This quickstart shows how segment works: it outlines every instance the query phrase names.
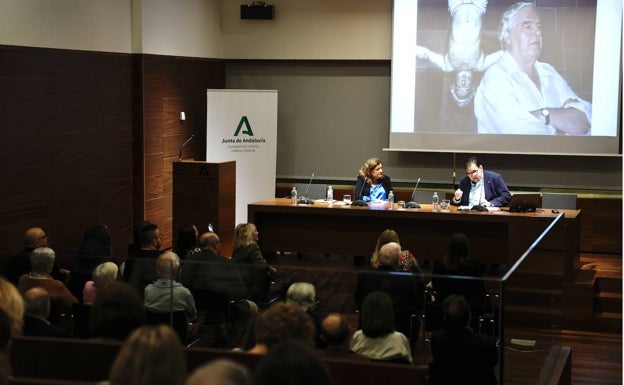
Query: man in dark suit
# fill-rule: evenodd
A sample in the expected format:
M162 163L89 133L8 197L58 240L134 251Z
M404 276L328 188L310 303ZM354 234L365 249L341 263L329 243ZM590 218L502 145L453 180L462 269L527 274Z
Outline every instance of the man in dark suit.
M495 172L484 170L481 162L475 155L466 161L465 168L466 175L462 178L451 202L454 205L469 206L480 205L486 207L495 207L506 206L511 199L511 195L501 175Z
M387 293L392 299L395 312L395 322L396 330L404 334L414 342L417 338L417 332L419 324L417 316L424 309L424 282L419 272L404 272L396 270L401 252L401 246L395 242L391 242L382 246L379 252L380 267L374 272L361 273L358 277L355 298L355 302L358 310L367 295L375 291L381 291Z
M232 301L232 321L233 325L232 340L235 346L239 342L258 311L257 305L252 301L248 300L249 294L248 290L242 279L236 263L230 259L220 254L221 242L217 234L213 232L208 232L200 235L199 242L200 252L189 256L184 260L181 275L181 280L184 285L191 290L195 298L198 311L202 310L203 305L201 292L209 291Z
M431 333L431 348L433 359L430 365L430 385L455 384L495 385L497 381L494 368L498 362L498 350L495 338L485 335L477 334L469 327L471 319L470 306L464 297L460 295L451 295L443 302L443 309L445 328Z
M67 331L59 326L50 323L48 320L51 310L51 306L50 297L46 289L39 287L33 287L24 293L25 311L24 317L23 334L26 336L63 337L68 335Z
M160 248L162 244L161 240L162 236L157 225L147 222L140 228L139 235L139 249L130 254L124 263L123 274L124 279L139 291L139 293L143 293L146 286L154 281L157 277L155 262L162 252Z

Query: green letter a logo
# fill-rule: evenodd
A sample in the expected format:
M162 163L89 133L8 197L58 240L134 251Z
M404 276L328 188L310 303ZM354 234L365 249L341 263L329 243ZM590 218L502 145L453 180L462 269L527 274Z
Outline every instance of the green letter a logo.
M242 132L242 134L246 134L250 136L254 136L253 132L250 125L247 117L243 115L238 125L234 134L234 136L238 136L241 132L240 132L243 125L245 125L246 129Z

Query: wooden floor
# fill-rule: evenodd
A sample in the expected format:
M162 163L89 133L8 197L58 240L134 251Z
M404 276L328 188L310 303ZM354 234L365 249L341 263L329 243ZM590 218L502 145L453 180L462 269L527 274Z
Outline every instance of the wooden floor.
M572 385L622 384L622 334L594 332L579 330L530 330L530 337L538 341L547 341L572 348ZM287 270L293 280L304 280L314 283L318 291L319 311L334 311L338 308L350 319L354 319L352 300L352 289L357 272L368 267L354 266L353 261L350 257L334 256L308 256L283 255L273 258L272 263ZM528 379L537 375L539 358L535 358L535 349L509 351L511 358L518 366L506 367L506 375L505 384L520 385L532 385L538 383ZM616 255L584 254L581 258L584 268L596 270L598 276L622 279L622 256ZM332 274L328 274L327 269L333 270ZM507 350L515 347L507 345ZM530 365L534 360L536 365Z

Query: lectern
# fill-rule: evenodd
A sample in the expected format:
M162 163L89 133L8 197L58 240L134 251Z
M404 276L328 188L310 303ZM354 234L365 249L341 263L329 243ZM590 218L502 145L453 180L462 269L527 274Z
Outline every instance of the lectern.
M211 163L200 161L173 162L172 218L174 246L177 239L178 228L186 224L195 224L201 234L207 231L210 223L222 242L222 255L231 256L235 223L236 171L236 161L217 163Z

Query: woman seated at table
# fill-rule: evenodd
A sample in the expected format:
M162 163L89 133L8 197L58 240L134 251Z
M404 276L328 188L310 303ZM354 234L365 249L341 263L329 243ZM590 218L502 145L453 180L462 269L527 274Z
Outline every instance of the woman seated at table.
M358 201L370 202L379 200L383 201L388 199L388 193L393 190L390 177L383 174L382 164L380 159L376 158L370 158L361 166L357 179L355 191L355 200Z

